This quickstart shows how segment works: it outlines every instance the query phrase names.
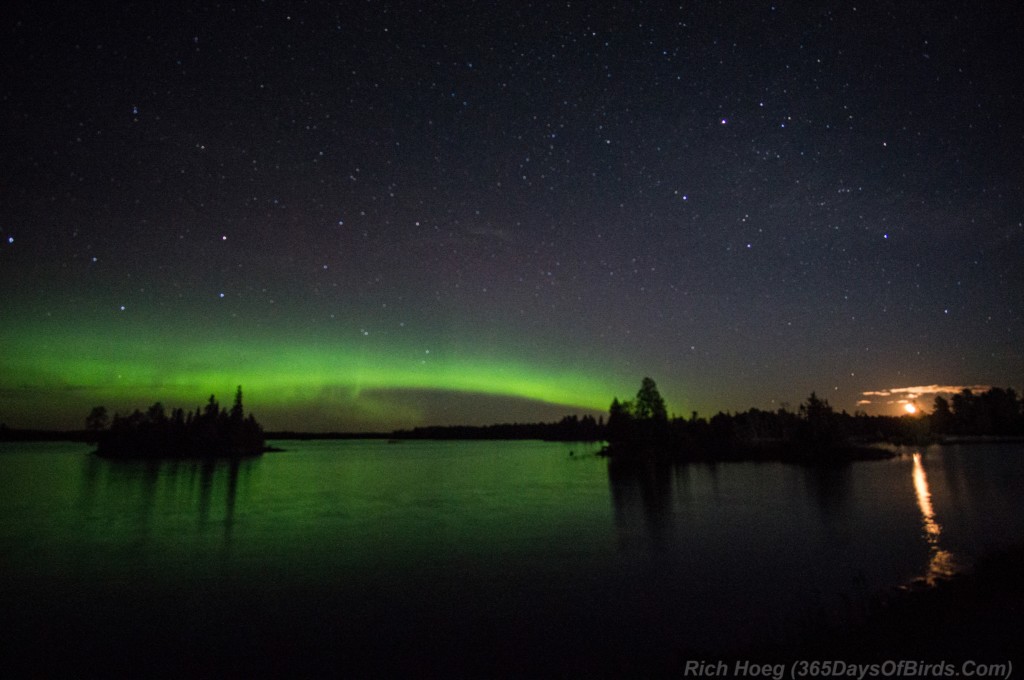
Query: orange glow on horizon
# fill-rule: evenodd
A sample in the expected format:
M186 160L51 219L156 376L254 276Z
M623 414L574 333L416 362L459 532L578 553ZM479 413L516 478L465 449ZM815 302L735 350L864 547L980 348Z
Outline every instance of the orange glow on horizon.
M903 407L906 413L912 415L918 413L918 408L912 403L906 403Z

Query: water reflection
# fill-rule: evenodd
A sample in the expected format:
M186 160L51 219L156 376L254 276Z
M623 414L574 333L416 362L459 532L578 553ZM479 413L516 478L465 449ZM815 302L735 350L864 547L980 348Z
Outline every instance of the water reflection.
M608 464L608 477L616 521L621 536L637 531L633 525L640 517L654 546L662 545L671 523L673 499L673 467L683 470L679 483L685 486L688 482L684 466L673 466L667 462L653 460L633 461L611 459Z
M957 566L956 558L953 554L941 548L939 542L942 531L941 525L936 521L927 476L923 466L921 453L913 453L913 480L918 507L921 513L924 536L929 545L931 555L927 572L923 579L928 585L933 585L936 581L950 576L955 573Z
M95 505L122 505L135 520L137 540L145 541L152 533L155 524L165 521L177 521L192 514L196 520L196 527L200 533L219 525L223 528L224 544L231 542L240 487L258 461L250 459L241 460L123 461L105 461L89 455L80 493L79 507L88 514Z
M805 486L808 496L812 497L821 511L823 516L830 518L842 518L848 511L852 482L852 473L850 465L827 465L823 466L806 466L803 470Z
M237 459L231 459L227 461L203 461L200 466L200 476L198 505L199 509L199 529L204 529L210 525L211 506L215 490L215 482L218 477L226 477L226 486L223 503L224 511L223 521L225 542L229 542L235 521L235 509L237 498L238 481L242 462Z

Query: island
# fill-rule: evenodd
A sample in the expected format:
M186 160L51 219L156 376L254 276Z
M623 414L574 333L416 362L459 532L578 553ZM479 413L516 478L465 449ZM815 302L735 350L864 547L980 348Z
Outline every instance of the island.
M212 458L233 458L258 456L268 450L263 429L251 413L246 417L242 401L242 389L239 385L231 409L222 409L213 394L204 407L187 412L179 408L173 409L169 415L161 403L155 403L144 412L137 410L126 416L116 415L110 419L104 406L94 407L86 420L86 426L97 444L96 455L113 459Z

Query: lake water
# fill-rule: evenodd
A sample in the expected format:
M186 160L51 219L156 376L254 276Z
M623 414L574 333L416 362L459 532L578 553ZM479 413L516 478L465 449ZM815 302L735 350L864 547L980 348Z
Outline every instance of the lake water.
M374 674L501 674L588 671L631 672L697 653L706 657L791 639L825 623L854 619L867 603L897 586L938 577L996 549L1024 539L1024 447L1008 445L907 449L897 459L819 470L780 464L731 464L622 468L594 455L596 446L540 442L276 441L285 451L238 463L114 463L88 455L85 445L62 443L0 444L0 618L5 668L111 674L242 675L253 672L365 671Z

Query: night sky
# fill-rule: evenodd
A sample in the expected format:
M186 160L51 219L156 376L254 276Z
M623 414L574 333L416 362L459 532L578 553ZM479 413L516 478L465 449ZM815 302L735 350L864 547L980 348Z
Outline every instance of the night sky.
M907 397L927 408L936 388L1024 385L1024 93L1020 77L1023 13L1018 3L888 2L354 2L124 3L112 8L23 3L1 9L0 110L0 420L12 427L79 427L94 404L123 412L153 403L194 408L214 392L227 404L240 383L248 406L269 429L380 430L418 425L542 420L605 410L612 397L631 398L644 375L654 377L674 414L796 406L814 389L839 409L895 414Z

